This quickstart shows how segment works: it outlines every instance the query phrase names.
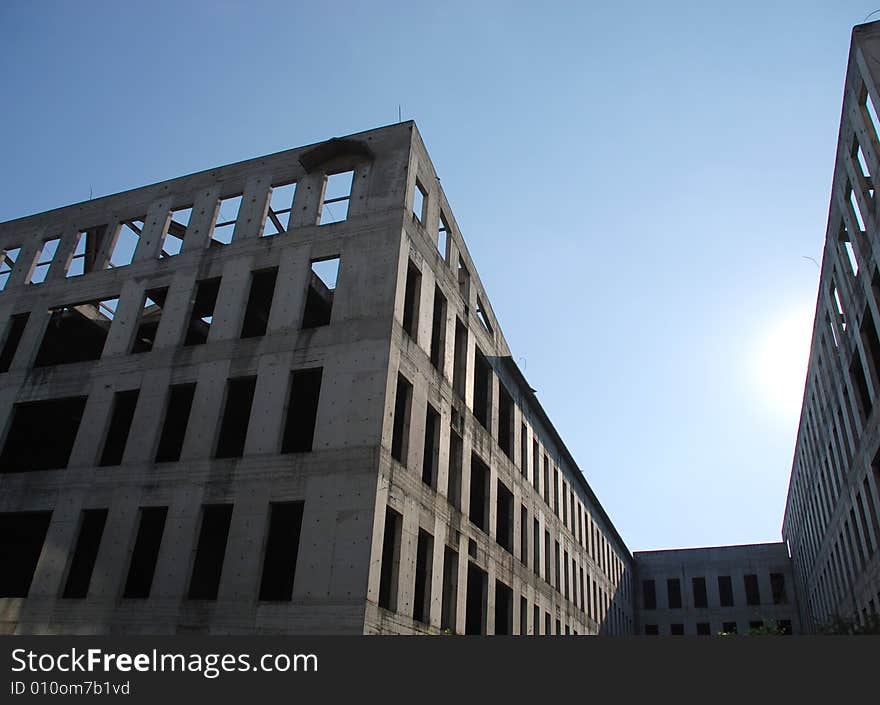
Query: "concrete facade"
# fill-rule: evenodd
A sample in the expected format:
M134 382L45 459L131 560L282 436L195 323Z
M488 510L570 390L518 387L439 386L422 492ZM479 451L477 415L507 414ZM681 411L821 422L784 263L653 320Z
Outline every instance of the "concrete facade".
M747 634L750 630L764 626L789 634L801 633L790 560L784 543L730 546L634 552L636 587L637 634L650 635L713 635L721 633Z
M880 381L880 240L878 207L873 178L880 168L880 127L875 106L880 106L880 22L854 27L846 78L827 230L806 383L782 531L793 558L802 621L806 630L812 631L837 616L864 621L880 609L880 417L877 412Z
M629 633L633 630L632 557L512 358L414 123L407 122L219 168L0 224L0 439L0 555L8 569L0 580L0 630L10 633L515 633Z

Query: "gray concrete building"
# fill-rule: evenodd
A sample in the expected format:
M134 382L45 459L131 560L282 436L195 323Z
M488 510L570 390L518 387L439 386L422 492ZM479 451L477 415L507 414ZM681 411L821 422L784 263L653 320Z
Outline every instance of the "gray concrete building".
M620 634L634 630L631 555L515 363L415 125L407 122L194 174L0 224L0 631L11 633L353 633Z
M880 101L880 22L854 27L849 57L827 228L806 383L783 525L783 536L790 550L804 629L812 631L835 617L864 621L880 607L880 418L877 412L880 389L880 244L878 201L873 179L880 169L880 122L877 110Z
M636 591L637 633L647 635L687 635L746 634L755 629L776 630L784 634L801 633L794 590L790 559L784 542L746 545L634 552Z

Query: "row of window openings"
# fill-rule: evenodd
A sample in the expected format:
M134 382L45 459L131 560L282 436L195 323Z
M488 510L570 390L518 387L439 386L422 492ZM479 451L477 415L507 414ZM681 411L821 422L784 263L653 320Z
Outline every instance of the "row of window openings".
M292 597L303 512L304 502L270 503L258 598L262 601L290 601ZM0 513L0 555L4 555L4 569L0 573L0 597L27 597L49 527L52 512ZM211 504L202 507L200 529L193 559L187 595L188 599L217 600L233 512L233 504ZM137 532L131 550L122 597L144 599L150 596L166 524L168 506L140 508ZM61 593L61 598L80 599L87 597L107 521L108 509L102 508L82 510L77 538L68 563Z
M353 175L353 171L327 176L318 223L321 225L347 220ZM80 276L94 270L97 254L108 232L109 225L101 225L81 231L77 234L77 241L66 269L66 277ZM131 264L138 243L145 227L146 215L121 222L107 262L108 269ZM295 188L295 182L273 187L262 236L282 234L288 231ZM159 257L166 258L179 254L191 219L192 206L170 211L167 228L162 236ZM231 242L233 230L238 218L242 199L241 194L220 200L210 242L211 246L221 246ZM43 282L57 253L61 237L45 240L36 256L29 281L34 284ZM0 264L0 289L4 288L21 252L21 247L10 247L5 250Z
M120 301L117 297L50 309L50 319L34 362L36 367L100 359ZM301 325L302 329L321 327L330 323L339 270L339 257L312 261ZM266 334L278 272L278 267L252 272L250 288L240 332L240 339L260 337ZM207 343L222 278L217 277L197 282L183 345L192 346ZM150 289L145 293L135 334L129 348L130 353L148 352L153 349L169 287ZM26 312L11 316L0 352L0 372L8 371L23 335L30 314Z
M779 634L792 635L792 620L775 620L775 627ZM700 622L695 624L694 634L701 636L712 636L711 622ZM721 629L720 633L729 635L738 634L737 621L721 622ZM684 623L674 623L669 625L669 634L673 636L682 636L686 634ZM644 630L645 635L652 636L660 635L659 624L646 624ZM768 622L760 620L749 621L749 630L761 630L768 627Z
M399 512L387 506L384 525L378 601L379 607L392 611L398 610L398 592L400 576L401 544L403 518ZM434 536L420 527L417 540L412 611L411 618L426 625L430 623L430 610L432 599ZM488 574L472 562L468 560L465 606L465 634L486 634ZM444 546L440 629L455 631L457 622L459 555L452 547ZM513 634L513 612L514 602L512 589L498 579L495 586L495 634ZM592 595L594 605L590 615L596 614L597 622L601 609L603 620L612 607L619 610L597 584L593 583ZM528 624L528 601L523 595L520 605L520 625ZM585 604L583 574L581 570L581 604ZM539 623L539 608L535 604L535 629ZM549 613L547 613L546 635L550 633ZM586 602L590 601L588 593Z
M560 485L558 468L554 470L555 502L552 502L548 489L550 485L549 459L544 455L544 500L572 533L573 538L586 550L590 541L583 536L583 525L587 522L586 512L572 491L563 483L565 497L559 497ZM391 456L403 465L407 464L412 398L412 385L402 374L398 374L392 430ZM437 491L440 451L440 414L429 402L426 407L425 430L422 465L422 479L424 483ZM454 429L450 431L449 470L447 493L450 502L460 510L461 504L462 444L460 435ZM622 567L617 556L604 555L611 552L609 545L596 527L593 546L601 544L602 548L598 552L594 549L591 554L600 564L604 572L618 579L622 576ZM488 499L488 492L484 489L480 498L475 498L475 488L481 485L476 479L485 468L485 483L488 483L488 466L474 453L471 464L471 515ZM509 409L509 413L499 415L508 419L506 423L499 422L499 427L512 430L512 400L502 387L503 406ZM475 371L475 385L488 389L490 384L477 381L481 374ZM499 481L499 497L509 494L509 490ZM534 452L537 459L537 441L534 441ZM481 368L488 370L488 362L484 367L478 364L477 371ZM577 525L577 536L570 520ZM474 521L479 527L486 531L479 521ZM523 440L527 436L523 425ZM485 520L489 519L486 511Z
M718 576L717 581L720 607L734 607L734 596L731 576ZM785 586L784 573L770 573L770 580L773 604L786 604L788 600ZM747 604L752 606L761 604L761 600L758 577L756 574L747 574L743 576ZM705 577L694 577L692 582L693 607L704 608L708 607L708 597ZM667 592L667 606L671 609L679 609L683 607L681 585L679 578L666 580ZM642 580L643 609L650 610L657 609L655 579Z
M9 431L0 456L0 473L9 473L61 469L67 467L85 409L87 397L83 396L21 403L14 405ZM312 450L323 368L311 368L293 371L290 378L288 402L280 443L280 453L308 452ZM226 384L225 400L214 447L214 458L242 457L251 416L257 376L230 378ZM180 459L196 391L196 383L170 385L165 408L165 415L154 456L154 462L175 462ZM115 392L98 465L106 467L121 465L132 426L140 389Z

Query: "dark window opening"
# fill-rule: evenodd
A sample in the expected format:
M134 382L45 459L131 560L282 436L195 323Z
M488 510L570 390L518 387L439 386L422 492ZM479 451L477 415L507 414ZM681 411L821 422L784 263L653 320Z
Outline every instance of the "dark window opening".
M179 460L183 445L196 387L195 382L170 386L164 421L158 445L155 462L175 462Z
M729 607L734 605L732 586L732 584L730 576L718 576L718 585L720 602L721 606Z
M722 632L728 634L737 634L738 632L737 626L736 622L723 622L722 627Z
M545 530L544 535L544 580L550 586L552 577L551 568L551 560L552 560L550 551L551 539L549 530Z
M489 504L489 481L490 475L488 466L476 455L472 454L471 463L469 517L472 522L488 534Z
M560 545L558 540L554 540L554 585L557 592L561 592L561 582L562 578L561 573L561 566Z
M87 397L82 396L14 404L10 427L0 459L0 473L9 473L61 469L67 466L81 421Z
M654 636L659 635L659 630L658 625L654 624L646 624L645 627L645 635Z
M460 398L464 398L467 373L467 358L468 336L467 327L456 317L454 344L453 377L453 390Z
M263 562L263 568L258 600L263 601L288 601L292 599L304 506L303 502L270 503L269 524Z
M267 329L278 272L278 267L266 269L252 272L250 289L240 336L243 339L264 336Z
M380 582L378 602L379 606L391 611L396 611L397 607L398 585L400 562L400 548L402 525L402 515L387 506L386 510L383 539L382 560L380 575Z
M470 273L462 258L459 256L458 267L458 276L459 292L464 300L466 306L469 305L470 287Z
M124 451L131 427L140 390L136 389L117 392L114 395L112 413L99 465L105 467L118 465L122 463Z
M144 301L140 315L137 330L132 344L131 353L149 352L153 349L168 291L168 287L145 291Z
M63 598L77 599L86 597L87 595L105 526L108 513L107 509L82 510L79 532L70 563L62 595Z
M189 599L198 599L213 600L217 599L231 521L233 508L231 504L224 505L207 505L203 507L201 527L188 592Z
M760 597L758 579L756 574L748 574L744 576L744 583L746 595L746 600L748 605L760 605Z
M442 593L441 630L449 630L454 632L456 628L457 616L458 580L459 559L457 552L447 546L444 550L443 584Z
M421 273L412 262L409 262L406 278L405 287L403 318L402 322L404 331L416 342L418 338L419 304L420 302L421 280Z
M132 552L123 597L141 599L149 597L160 549L167 513L167 507L149 507L140 509L140 521L137 535Z
M784 574L778 573L771 573L770 578L773 604L786 604L788 601L786 591Z
M540 539L541 537L539 520L535 517L533 520L533 532L532 543L533 553L532 558L533 572L540 577Z
M220 199L215 222L212 232L211 246L224 245L229 244L232 240L234 229L239 213L242 201L242 194Z
M528 519L528 511L525 505L521 503L520 530L520 561L528 568L528 528L529 524Z
M289 228L292 209L295 194L296 183L272 185L270 200L262 234L264 236L270 236L287 232Z
M528 600L524 595L520 595L520 621L519 634L524 635L528 634Z
M301 328L307 329L330 325L334 297L338 279L338 273L340 261L339 256L326 259L311 261L310 276Z
M255 389L257 376L230 379L227 381L226 398L216 446L215 458L230 458L239 457L243 455Z
M114 298L50 309L50 317L33 366L38 367L100 359L119 299Z
M684 636L684 625L679 623L675 624L670 624L670 631L671 635L676 636L676 635L680 636Z
M324 181L324 190L319 217L319 224L324 225L347 220L350 204L354 170L344 172L327 175Z
M7 372L10 367L24 332L30 314L28 312L12 315L7 325L7 331L0 356L0 373Z
M449 233L451 232L444 215L441 210L439 217L436 247L443 260L446 261L448 256L448 243Z
M672 609L677 609L682 607L681 591L680 586L680 579L667 579L667 587L668 607Z
M654 580L642 580L643 596L643 609L656 609L656 589Z
M490 336L494 336L494 331L491 325L483 304L481 299L478 295L476 310L477 317L485 330Z
M428 403L426 409L424 448L422 468L422 481L431 488L436 489L439 466L440 444L440 414Z
M499 411L498 442L501 449L507 457L513 460L514 437L514 403L512 398L503 385L499 385Z
M551 616L549 612L545 612L544 625L544 634L547 635L553 634L552 633Z
M471 562L468 562L467 580L465 634L470 635L477 635L486 634L486 630L488 595L488 574Z
M694 605L697 608L704 608L708 606L706 581L704 577L696 577L692 579L692 586Z
M473 383L473 412L476 419L485 429L489 430L491 415L491 394L492 374L490 365L479 349L475 349L475 361Z
M704 636L710 636L711 634L710 623L696 623L696 629L697 635Z
M499 580L496 580L495 587L495 635L513 635L513 592L511 588Z
M512 554L513 553L514 515L514 498L512 492L498 479L497 484L496 513L496 541L502 548Z
M417 543L416 566L413 608L413 619L424 624L428 624L430 620L433 552L434 539L431 534L419 528Z
M792 635L792 625L791 620L777 620L776 624L778 632L782 635Z
M446 328L447 306L447 301L438 286L436 287L434 297L430 355L431 362L435 369L442 373L445 361Z
M26 598L30 588L48 530L52 512L18 512L16 513L0 513L0 585L0 598Z
M184 346L200 345L206 343L208 338L220 285L221 277L197 281L188 328L184 340Z
M872 403L859 351L855 349L849 369L850 376L856 393L857 405L858 411L863 423L871 413Z
M448 485L447 494L449 502L457 509L461 512L462 502L462 480L463 458L463 442L461 436L454 431L451 431L449 445L449 462Z
M323 369L321 367L294 371L291 375L290 389L281 449L281 453L308 452L312 450L316 425Z
M523 478L527 480L528 472L527 451L528 453L528 432L525 423L521 423L520 448L520 453L519 464Z
M396 390L392 436L391 456L403 465L407 466L407 461L409 438L411 404L412 394L412 385L399 373Z

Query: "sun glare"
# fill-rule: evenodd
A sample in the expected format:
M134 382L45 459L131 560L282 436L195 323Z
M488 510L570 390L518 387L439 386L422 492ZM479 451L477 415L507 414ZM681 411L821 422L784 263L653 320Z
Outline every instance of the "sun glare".
M801 406L808 360L814 311L811 305L783 311L769 321L759 335L753 348L750 376L757 388L757 394L767 411L783 422L797 423Z

